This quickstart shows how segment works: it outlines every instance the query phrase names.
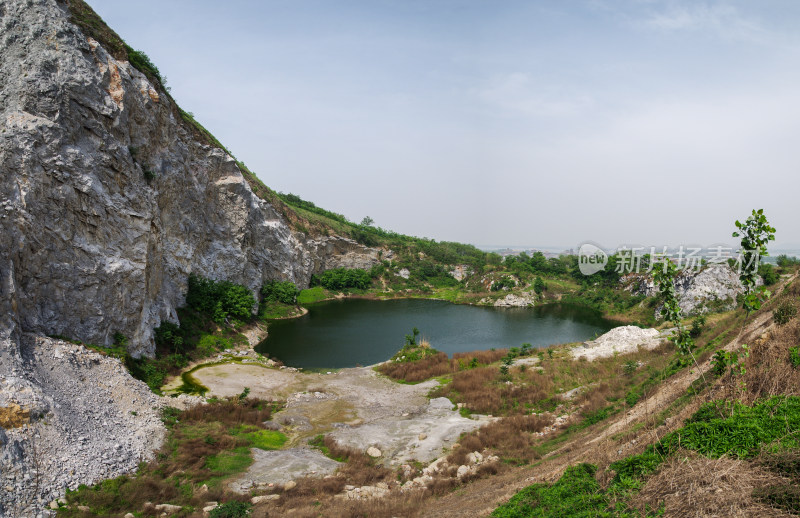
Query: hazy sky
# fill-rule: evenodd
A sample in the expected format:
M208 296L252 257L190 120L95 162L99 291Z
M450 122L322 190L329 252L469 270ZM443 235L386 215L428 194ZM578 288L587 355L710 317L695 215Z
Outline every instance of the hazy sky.
M358 222L368 214L379 226L408 234L487 245L510 244L569 247L588 239L611 248L623 243L669 245L732 242L733 220L746 218L752 208L763 208L778 231L775 247L800 244L800 2L793 0L724 1L585 0L564 1L422 0L304 1L88 0L97 11L131 46L145 51L168 79L174 97L274 190L294 193Z

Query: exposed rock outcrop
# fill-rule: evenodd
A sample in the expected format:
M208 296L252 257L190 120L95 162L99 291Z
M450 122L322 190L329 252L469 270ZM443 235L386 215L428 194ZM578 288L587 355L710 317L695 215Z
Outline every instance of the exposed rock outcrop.
M572 357L577 358L584 357L590 361L599 358L610 357L616 354L622 354L634 352L640 347L644 349L653 349L669 337L671 330L661 331L654 329L644 329L634 326L621 326L613 329L593 340L584 342L584 344L571 349Z
M744 291L737 273L726 264L721 264L703 268L701 271L684 270L676 277L675 286L679 300L679 304L684 315L701 314L707 312L712 309L727 310L733 309L736 305L736 297ZM655 296L657 292L651 277L643 274L631 274L622 279L623 286L632 293L649 296Z
M377 262L379 252L338 236L314 239L293 230L277 208L254 194L232 157L223 150L199 141L171 98L126 61L119 61L69 22L67 8L54 0L5 0L0 47L0 171L0 277L5 305L13 305L22 330L62 335L91 343L110 344L115 331L127 335L133 355L152 354L152 330L163 320L175 320L175 308L183 303L188 273L237 282L257 290L266 278L288 279L305 286L312 274L335 266L368 267Z
M455 265L448 273L458 281L461 281L468 277L474 273L471 267L467 265Z
M511 293L502 298L496 300L493 304L496 307L530 307L535 305L535 297L532 293L526 292L522 292L518 294Z
M27 516L62 489L131 471L159 440L161 423L155 416L158 404L143 384L132 379L118 362L42 335L62 335L88 343L108 345L116 332L126 335L133 356L153 354L152 329L165 320L176 321L176 308L183 304L189 273L241 283L256 292L266 279L285 279L306 286L312 274L337 266L370 268L383 252L337 236L313 238L292 229L282 207L256 196L232 156L210 142L157 83L83 32L70 21L70 2L55 0L0 0L0 401L9 429L0 434L0 477L11 489L0 489L0 515L12 511Z

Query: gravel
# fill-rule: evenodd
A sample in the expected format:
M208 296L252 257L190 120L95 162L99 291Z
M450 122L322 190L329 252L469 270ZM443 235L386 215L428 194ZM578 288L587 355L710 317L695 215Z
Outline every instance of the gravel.
M140 462L151 459L163 440L165 431L159 412L166 401L151 392L145 384L132 378L119 360L104 356L82 346L33 334L23 334L20 339L21 367L13 371L0 371L0 407L15 403L30 410L30 421L20 427L0 431L0 516L48 516L47 506L50 502L82 484L88 485L135 471Z

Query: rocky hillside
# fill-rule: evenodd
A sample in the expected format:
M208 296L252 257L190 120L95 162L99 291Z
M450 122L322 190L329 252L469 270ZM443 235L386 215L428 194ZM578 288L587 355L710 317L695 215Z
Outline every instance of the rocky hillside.
M377 262L379 251L335 235L314 237L292 230L289 211L270 197L218 142L175 104L146 59L128 47L80 0L0 0L0 331L0 424L7 432L0 434L0 474L11 496L41 478L40 496L130 469L157 443L159 426L146 387L128 376L116 360L78 357L66 344L41 335L61 335L88 343L109 345L115 332L126 336L133 356L154 354L153 329L165 320L176 321L176 307L183 306L189 273L233 281L257 291L266 279L282 279L306 286L312 274L334 267L368 267ZM47 456L53 466L31 464L37 443L68 446L60 454L76 460L79 466ZM97 379L116 385L103 388ZM54 373L62 368L63 380Z
M153 353L152 329L163 320L175 320L175 307L182 305L188 273L237 282L257 290L265 279L280 278L306 285L312 273L337 265L368 266L376 260L378 252L336 237L312 239L292 230L279 208L255 195L233 158L224 150L211 144L183 114L159 83L110 51L70 21L76 10L89 8L81 2L3 0L0 4L0 78L0 171L0 279L2 283L0 310L23 330L62 335L92 343L109 344L115 331L128 336L133 355Z
M729 310L735 308L737 296L743 293L743 288L737 273L725 263L696 270L686 269L681 271L675 282L675 288L678 296L681 309L685 315L703 314L712 310ZM651 276L642 274L631 274L621 279L622 286L627 290L636 295L653 296L658 294Z

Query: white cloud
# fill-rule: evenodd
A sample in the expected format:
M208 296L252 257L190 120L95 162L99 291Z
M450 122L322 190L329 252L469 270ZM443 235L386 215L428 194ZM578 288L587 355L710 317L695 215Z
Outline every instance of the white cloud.
M555 85L526 73L514 72L489 79L483 87L477 88L473 92L479 100L493 110L498 109L507 114L540 117L569 117L583 114L594 105L593 97L584 93L571 91L566 85Z
M747 16L736 7L728 3L714 2L710 3L700 2L682 3L672 2L661 8L652 8L640 22L646 27L666 31L691 31L708 33L726 39L749 42L767 43L771 38L759 21Z

